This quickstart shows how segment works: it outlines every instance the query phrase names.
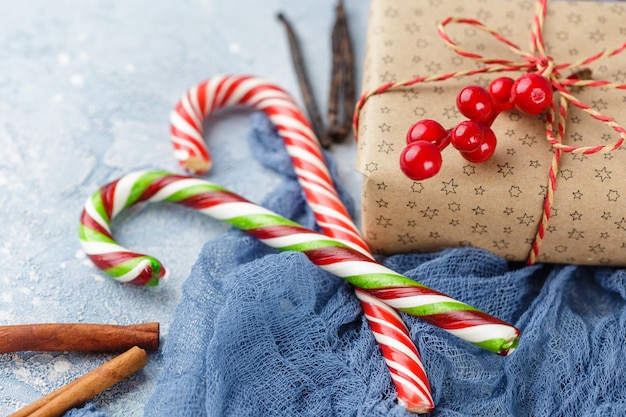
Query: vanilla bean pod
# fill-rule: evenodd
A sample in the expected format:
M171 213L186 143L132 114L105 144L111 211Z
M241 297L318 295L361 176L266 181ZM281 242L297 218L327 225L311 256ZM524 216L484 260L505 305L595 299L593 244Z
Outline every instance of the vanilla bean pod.
M284 24L289 43L292 60L296 73L300 87L301 92L308 115L314 132L320 143L324 148L328 148L331 142L327 135L324 127L324 123L321 116L310 85L297 38L292 26L285 16L281 12L276 17Z
M346 15L342 0L339 0L336 7L336 18L332 33L332 59L331 82L327 114L329 126L327 132L333 142L341 142L350 132L353 111L356 99L354 60L353 48Z

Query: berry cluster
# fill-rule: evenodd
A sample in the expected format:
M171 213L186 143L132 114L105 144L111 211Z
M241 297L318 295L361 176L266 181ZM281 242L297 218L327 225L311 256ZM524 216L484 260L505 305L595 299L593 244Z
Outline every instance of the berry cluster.
M408 130L406 138L407 145L400 157L400 166L405 175L414 180L423 180L438 174L442 164L442 150L450 144L461 153L463 157L469 161L478 163L487 161L495 151L497 141L494 133L490 127L499 114L514 107L525 114L538 115L547 110L552 103L553 91L549 80L537 73L527 73L516 80L506 77L498 78L492 81L487 89L477 86L469 86L462 89L456 97L457 108L468 120L462 122L452 129L446 129L435 120L425 119L417 122Z

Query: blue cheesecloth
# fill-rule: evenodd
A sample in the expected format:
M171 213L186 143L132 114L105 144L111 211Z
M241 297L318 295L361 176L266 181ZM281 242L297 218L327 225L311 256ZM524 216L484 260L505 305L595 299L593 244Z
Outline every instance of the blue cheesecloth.
M146 417L167 416L414 416L399 406L386 366L350 285L316 267L302 253L278 252L237 230L232 230L205 245L183 288L183 295L163 347L164 368L145 410ZM509 263L500 257L479 249L464 247L431 254L393 255L382 260L386 266L517 326L523 332L518 350L504 358L476 347L414 317L402 314L424 362L436 405L430 416L626 416L626 368L623 364L626 341L626 274L619 268ZM282 141L262 114L253 114L250 141L255 157L284 176L284 182L262 202L265 207L314 228L314 219L307 207ZM103 417L91 406L65 414L72 417ZM333 157L327 156L331 172L335 173ZM340 190L343 199L351 206L348 195Z

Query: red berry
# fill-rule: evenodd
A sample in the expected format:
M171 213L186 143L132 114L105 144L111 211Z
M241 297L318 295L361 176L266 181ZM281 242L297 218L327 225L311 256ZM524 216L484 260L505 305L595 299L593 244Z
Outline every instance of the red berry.
M425 119L417 122L411 126L407 133L406 138L407 144L420 140L422 140L436 144L441 143L446 137L448 133L444 127L435 120Z
M458 150L462 152L470 152L480 147L480 146L483 141L483 130L480 123L473 121L463 121L456 126L452 131L450 137L451 144Z
M537 73L529 73L522 76L516 80L512 88L512 100L516 108L521 112L532 115L537 115L542 113L550 107L553 97L553 92L551 84L549 80Z
M495 135L491 128L486 126L482 126L484 139L480 146L476 150L469 152L461 152L461 155L467 160L471 162L481 163L486 161L491 158L491 157L495 151L497 143L497 140Z
M441 168L442 162L441 152L432 142L420 141L410 142L402 152L400 158L400 167L404 174L411 179L418 181L429 178L437 174Z
M491 97L486 89L478 86L471 86L463 88L458 94L456 101L457 103L457 107L462 114L468 118L475 121L487 121L492 116L493 108Z
M494 104L498 107L500 111L508 110L513 107L513 103L511 97L512 92L512 88L515 82L512 78L506 77L501 77L492 81L489 86L488 90Z

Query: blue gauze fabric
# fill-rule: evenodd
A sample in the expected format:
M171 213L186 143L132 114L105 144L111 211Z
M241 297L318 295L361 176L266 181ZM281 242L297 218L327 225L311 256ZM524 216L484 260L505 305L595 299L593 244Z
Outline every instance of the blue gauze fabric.
M301 253L278 253L235 229L205 245L184 287L184 292L164 346L165 367L146 409L146 416L412 416L398 405L386 365L349 284L315 267ZM522 332L520 347L509 357L501 357L482 350L416 318L403 315L424 361L436 406L431 416L626 416L626 368L623 364L626 329L626 274L620 269L551 265L528 266L511 263L480 249L460 248L433 254L398 255L385 258L384 265L516 325ZM265 200L265 206L310 227L314 225L281 140L263 116L254 114L251 145L260 161L285 176L285 182ZM334 173L333 159L327 158Z

